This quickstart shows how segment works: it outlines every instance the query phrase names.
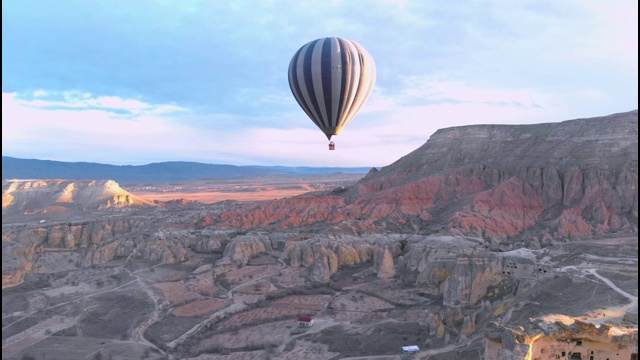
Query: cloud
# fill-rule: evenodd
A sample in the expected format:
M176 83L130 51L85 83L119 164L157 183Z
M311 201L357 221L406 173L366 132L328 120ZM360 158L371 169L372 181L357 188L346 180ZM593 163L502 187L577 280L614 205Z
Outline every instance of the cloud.
M460 105L471 103L481 103L498 107L537 108L551 106L558 101L558 95L530 88L503 88L475 86L459 81L433 81L430 77L418 76L398 76L402 84L392 89L377 87L370 101L363 108L364 112L384 111L404 107L410 107L445 104Z
M252 108L262 113L266 107L275 112L281 110L291 109L295 102L293 99L292 94L288 87L286 89L282 88L268 87L269 88L249 87L239 88L236 94L235 101L243 106Z
M2 116L9 121L3 121L3 152L11 156L71 161L85 161L126 164L175 160L185 160L220 163L325 166L381 166L389 164L421 145L439 128L476 123L498 123L538 121L558 110L510 106L506 109L493 106L485 101L500 98L523 101L534 98L523 91L510 96L507 90L486 90L469 88L460 83L430 83L426 86L415 80L416 87L406 89L413 96L455 97L465 99L476 98L480 100L461 103L438 102L427 105L396 105L404 102L402 98L389 97L388 103L378 102L378 107L361 112L335 140L339 147L336 152L328 152L326 138L299 108L292 112L249 116L236 114L197 114L177 106L177 111L162 111L175 105L149 104L138 100L109 96L96 97L84 92L48 91L50 99L31 98L13 93L3 93ZM113 110L129 111L129 121L118 121L122 116ZM249 122L254 125L249 128L241 128L233 125Z
M439 128L477 123L521 123L544 122L603 115L637 108L637 2L630 0L538 0L532 1L474 0L459 2L438 2L417 0L253 1L120 2L121 6L101 7L94 2L79 1L70 6L47 2L9 2L3 12L3 151L31 157L128 163L150 161L177 160L304 165L385 165L421 145ZM347 129L337 138L337 152L326 152L326 139L301 110L288 89L287 68L294 51L307 42L323 36L341 36L360 42L375 58L378 77L371 97Z
M606 64L615 64L622 67L624 71L633 71L637 78L638 64L638 2L634 1L615 0L606 3L596 0L581 1L574 0L575 4L582 7L585 12L585 25L577 38L576 45L573 49L575 55L583 59Z
M601 91L594 89L581 89L577 92L579 97L581 97L588 101L603 102L601 101L606 100L607 96L606 94Z
M118 118L128 118L132 119L138 116L153 114L158 115L172 113L189 112L189 109L172 104L151 104L135 99L126 99L116 96L102 96L94 97L91 93L72 90L73 91L57 91L37 90L32 93L32 97L25 93L21 94L15 93L3 93L3 104L5 99L25 107L29 107L38 109L57 110L68 110L81 111L96 110L119 114Z
M401 77L404 86L395 91L379 88L344 132L333 139L340 149L335 152L326 152L327 139L297 106L290 111L260 114L200 113L172 104L151 104L135 99L128 99L116 96L96 96L80 91L47 91L47 96L34 97L12 93L3 93L3 118L10 120L3 122L3 149L14 156L129 164L147 161L188 160L215 163L326 166L385 166L421 146L437 129L474 124L517 124L567 120L572 111L556 95L525 88L501 88L476 86L454 81L434 81L427 77ZM281 97L247 87L247 105L254 101L256 105L282 101ZM128 121L121 121L121 111L126 112ZM248 128L237 124L252 124Z
M71 101L56 101L24 100L14 93L2 93L2 113L3 119L2 130L3 153L46 159L97 161L123 163L138 162L137 154L147 152L161 154L174 139L190 141L197 134L197 130L181 125L168 115L176 114L172 105L152 105L111 97L100 98L67 96ZM120 110L128 112L128 121L121 121Z

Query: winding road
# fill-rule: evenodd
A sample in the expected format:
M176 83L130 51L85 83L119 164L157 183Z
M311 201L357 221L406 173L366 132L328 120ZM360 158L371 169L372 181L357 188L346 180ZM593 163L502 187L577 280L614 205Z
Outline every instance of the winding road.
M156 321L157 321L160 315L160 306L159 301L155 294L139 276L135 274L136 272L131 273L127 270L131 276L135 276L136 280L140 285L142 289L146 292L153 302L155 307L151 317L144 322L139 326L133 330L133 340L138 342L146 346L150 347L154 349L163 355L167 355L166 352L151 342L147 340L144 336L145 331Z
M148 327L156 321L159 315L160 306L159 306L157 298L153 292L146 284L136 273L147 270L147 268L131 272L125 268L129 275L134 277L135 279L110 289L78 297L72 300L31 312L2 328L3 331L24 320L29 318L34 315L41 313L86 299L107 293L120 290L134 283L138 283L143 290L145 290L154 303L155 309L151 317L135 329L133 331L133 337L132 341L154 349L161 354L166 355L166 352L161 349L151 342L144 338L144 333ZM50 336L51 332L48 332L41 340ZM156 264L150 268L152 268L163 264Z

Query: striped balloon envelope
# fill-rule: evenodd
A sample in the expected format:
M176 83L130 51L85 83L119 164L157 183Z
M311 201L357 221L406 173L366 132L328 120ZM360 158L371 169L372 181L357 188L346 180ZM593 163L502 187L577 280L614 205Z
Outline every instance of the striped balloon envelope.
M375 82L376 73L374 60L366 49L354 41L338 37L327 37L314 40L301 47L295 54L291 60L288 73L289 84L294 97L300 106L309 117L323 132L330 141L333 135L338 135L343 129L354 117L361 108L371 93Z

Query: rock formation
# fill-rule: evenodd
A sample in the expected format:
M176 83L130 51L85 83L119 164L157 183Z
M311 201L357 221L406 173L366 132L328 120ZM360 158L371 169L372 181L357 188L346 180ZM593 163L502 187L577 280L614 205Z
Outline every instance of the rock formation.
M485 332L485 358L511 360L573 358L590 359L634 359L633 354L637 359L638 339L637 330L621 333L619 329L613 329L607 325L597 326L593 324L577 321L570 325L566 325L560 322L551 325L550 329L546 330L538 329L531 329L527 331L522 327L516 328L503 325L490 325Z
M349 233L399 232L420 233L425 232L477 237L490 241L495 246L512 243L528 246L537 246L549 243L551 239L564 240L614 232L630 233L638 230L638 160L637 111L603 117L533 125L477 125L439 130L423 146L392 164L370 173L353 187L345 191L317 193L269 202L248 209L227 211L207 219L211 226L231 228L259 228L283 229L304 227L316 230Z
M3 200L3 216L10 216L16 213L38 215L45 219L59 213L89 212L100 210L122 211L133 208L157 206L155 203L136 196L120 188L116 182L109 180L76 181L72 180L3 180L2 196Z
M388 247L384 247L383 250L377 252L375 259L376 259L374 264L377 269L376 273L378 278L384 278L382 279L391 278L395 275L394 261L390 251Z
M401 297L378 295L396 307L392 312L374 312L376 317L397 312L426 326L430 345L440 346L485 338L484 358L509 359L542 359L596 351L599 357L633 356L633 346L637 346L637 309L628 309L618 324L635 324L635 331L583 323L535 323L529 316L544 316L554 312L568 313L566 302L581 301L585 304L567 319L586 319L585 311L606 302L610 309L637 297L624 266L637 265L637 259L619 254L633 248L633 236L625 236L632 246L618 250L622 240L606 255L597 235L638 233L638 160L637 111L598 118L573 120L560 123L517 126L479 125L439 130L421 147L391 165L371 171L354 186L278 200L253 203L225 202L208 205L187 202L155 203L139 200L110 181L25 180L3 182L3 287L18 285L29 272L48 274L98 266L114 260L174 263L209 254L202 272L214 278L245 266L256 256L273 255L297 280L337 286L343 280L334 273L357 264L356 288L362 278L377 284L393 284L408 292ZM567 270L598 263L634 296L596 278L596 266L569 275ZM595 252L565 254L558 259L559 247L585 243L597 248ZM11 222L13 214L36 214L42 221ZM608 291L607 298L594 305L591 300L599 291ZM420 307L417 316L409 315L410 306ZM502 315L505 323L486 324ZM572 286L574 291L562 294L565 286Z
M205 229L199 230L156 230L145 217L120 217L111 219L70 223L47 224L31 227L3 227L3 275L3 284L15 283L16 279L21 279L25 271L44 272L62 271L61 267L86 267L104 264L117 258L123 258L131 260L136 258L167 263L180 262L186 260L187 248L194 252L209 253L222 250L222 242L228 242L232 233ZM57 259L60 250L71 250L81 255L78 262L73 264ZM152 234L140 237L133 235L137 232Z
M223 255L228 257L242 265L246 265L250 258L260 253L271 253L271 244L269 238L263 235L256 235L254 236L238 236L231 239L230 243L225 247Z

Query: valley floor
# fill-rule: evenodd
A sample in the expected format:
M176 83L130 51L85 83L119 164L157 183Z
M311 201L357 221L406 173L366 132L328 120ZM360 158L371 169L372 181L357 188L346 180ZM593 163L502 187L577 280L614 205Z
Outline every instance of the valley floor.
M466 323L444 324L441 318L450 318L437 290L415 285L415 277L401 274L389 279L377 279L370 263L340 268L327 284L312 283L304 268L293 268L283 261L279 250L253 257L247 265L223 272L216 266L225 262L220 254L191 254L189 261L179 264L114 261L105 266L46 274L28 274L21 284L3 290L2 305L3 359L188 359L192 360L276 358L281 359L398 359L402 358L435 359L483 358L485 353L485 327L497 322L517 326L528 322L550 327L558 321L570 325L577 321L614 327L619 333L637 331L637 236L562 244L538 251L525 250L553 269L553 274L540 281L531 281L522 289L494 298L488 308L467 307L461 315L477 314L473 330ZM402 355L401 346L420 345L419 354ZM299 327L297 317L311 317L315 321L312 327Z

